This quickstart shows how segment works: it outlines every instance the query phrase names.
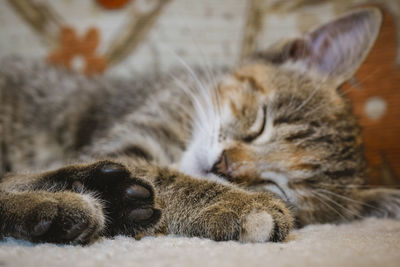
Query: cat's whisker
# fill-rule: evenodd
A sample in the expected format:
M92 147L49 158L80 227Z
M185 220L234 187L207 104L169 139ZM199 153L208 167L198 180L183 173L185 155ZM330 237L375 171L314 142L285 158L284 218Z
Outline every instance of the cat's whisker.
M203 107L199 100L198 99L191 90L187 87L183 81L176 77L171 75L171 76L177 84L190 99L194 102L195 108L197 111L204 112ZM206 116L205 112L203 115Z
M347 197L337 193L335 193L331 191L323 189L316 189L319 191L330 194L337 197L347 201L352 202L358 204L360 204L362 206L369 207L384 212L384 210L372 205L366 203L358 200L353 199L349 197Z
M357 88L357 85L362 87L363 83L364 83L373 78L374 76L379 70L380 69L376 68L374 70L367 75L362 77L362 79L358 79L356 80L357 84L355 87ZM354 90L354 86L352 86L346 90L338 90L339 94L341 94L343 96L347 95L350 91Z
M170 51L172 54L183 67L183 69L187 72L189 77L191 77L195 85L196 85L190 93L191 97L193 101L198 103L197 108L200 113L198 118L201 119L201 123L203 124L202 128L206 128L208 126L214 126L210 122L214 116L215 112L212 103L210 105L210 99L213 99L209 95L208 91L210 86L205 85L197 76L194 70L178 55L174 51ZM182 82L181 89L183 87L187 89ZM211 129L207 132L212 132L215 130Z
M210 62L209 63L208 57L204 55L203 51L200 49L201 54L203 59L205 63L206 68L205 69L209 80L211 85L209 88L211 92L211 99L213 103L214 107L214 113L216 110L218 117L220 117L221 113L221 108L220 103L221 105L220 97L218 89L218 81L215 74L213 73Z
M324 104L322 103L315 108L307 112L308 115L310 115L314 113L322 108L324 108Z
M177 84L183 91L193 102L193 104L195 108L197 116L197 120L193 120L194 125L199 127L199 131L200 130L207 134L208 132L205 126L207 125L207 118L208 116L205 111L203 106L200 102L199 100L190 89L185 86L184 82L174 76L171 76Z
M212 88L215 88L218 84L218 80L217 82L216 76L213 72L212 66L207 55L204 52L198 45L198 43L194 43L195 47L199 50L201 57L201 61L205 71L207 75L207 78L209 82L212 86Z
M348 221L348 219L334 207L322 199L321 198L321 197L314 192L312 191L308 192L317 200L331 210L335 213L339 215L344 221Z
M218 84L217 76L214 74L212 65L209 59L209 58L208 54L204 53L204 50L200 47L198 42L192 37L191 40L192 45L199 51L201 58L200 56L200 61L202 64L207 75L208 82L212 85L208 88L214 92L218 92L215 89L217 88ZM218 102L218 96L216 96L215 100L216 98L217 103L215 103L216 107L220 108L219 107ZM191 28L188 28L189 33L193 36L194 36L193 31L192 33Z
M336 193L333 192L325 189L319 188L320 189L316 189L316 190L321 192L330 194L337 197L341 198L348 201L353 202L358 204L367 205L367 204L361 201L356 200L349 197L344 196L340 194Z
M196 83L198 88L194 88L196 89L201 93L204 98L203 100L207 101L208 99L207 94L205 98L204 95L205 94L209 91L206 89L210 86L205 85L197 76L195 72L180 56L176 55L178 60L182 65L184 68L192 78L195 83ZM205 105L207 103L206 101Z
M217 90L215 90L217 83L215 79L213 80L209 67L206 67L206 73L208 76L209 84L205 84L199 79L194 71L182 58L178 57L178 58L195 82L198 86L197 91L200 94L198 95L203 101L204 106L203 110L207 119L204 122L210 127L210 131L212 135L217 140L219 128L220 122L219 124L220 105L219 96ZM204 56L203 59L207 59ZM218 116L214 115L218 114Z
M318 185L326 187L341 188L354 188L361 189L366 188L364 189L373 188L400 188L400 185L393 185L389 186L381 185L367 185L347 184L346 185L342 184L332 184L322 183L318 183Z
M193 131L195 124L195 122L193 112L187 105L181 102L178 102L177 104L176 102L177 110L181 112L190 119L185 122L189 124L188 125L184 123L181 124L181 125L186 132L190 132Z
M294 94L291 94L290 99L288 104L288 108L289 106L291 108L294 103Z
M321 197L332 203L341 209L349 214L358 218L363 218L362 216L348 208L336 201L331 198L333 197L328 197L328 196L321 193L317 191L314 191L314 193L315 193Z
M218 117L221 117L221 101L218 87L218 83L214 89L215 100L217 102L215 103Z
M312 98L317 92L320 88L321 87L316 87L318 88L315 88L305 100L296 108L294 108L296 109L292 112L295 113L302 109Z
M196 83L198 87L203 89L206 88L206 87L203 82L199 79L194 71L185 60L176 53L172 51L171 52L173 55L177 60L183 67L183 69L187 71L187 72L191 77L195 83Z
M293 114L299 111L308 104L319 90L323 87L325 82L328 79L326 78L325 78L320 81L319 86L315 87L315 88L303 102L297 107L292 111L292 115Z

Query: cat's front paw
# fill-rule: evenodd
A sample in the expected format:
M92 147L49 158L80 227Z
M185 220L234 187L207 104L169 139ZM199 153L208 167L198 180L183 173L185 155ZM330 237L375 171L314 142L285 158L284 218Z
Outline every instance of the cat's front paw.
M273 241L275 242L284 240L293 226L293 218L286 206L280 200L265 193L256 193L251 195L251 199L244 209L244 214L241 219L241 227L239 240L243 242L260 242Z
M20 238L34 242L44 242L74 244L86 244L93 240L104 227L104 217L101 203L95 198L89 195L78 194L70 192L60 192L56 193L42 192L25 192L8 196L7 203L3 208L7 209L3 214L1 225L5 235Z
M242 242L252 242L283 241L287 236L293 225L293 218L283 202L274 196L267 193L258 193L233 192L225 194L221 200L206 208L198 215L195 226L195 231L201 235L218 241L225 240L238 240Z
M89 165L73 167L69 170L73 174L66 172L73 178L70 181L70 189L76 192L83 192L87 191L94 192L103 202L105 208L104 212L107 218L107 224L103 234L107 236L113 236L118 234L133 235L145 232L155 226L160 219L161 215L161 211L154 207L154 198L155 198L153 186L147 181L138 177L134 173L121 163L107 161L99 161Z

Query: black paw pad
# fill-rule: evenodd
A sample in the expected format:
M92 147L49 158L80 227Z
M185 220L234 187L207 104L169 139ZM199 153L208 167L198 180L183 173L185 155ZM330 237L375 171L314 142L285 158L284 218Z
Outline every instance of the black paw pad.
M161 211L154 208L155 199L154 196L154 191L150 183L144 178L137 177L135 171L120 163L106 160L104 161L99 161L83 167L71 168L65 172L67 177L72 176L69 189L72 191L80 193L89 192L94 192L97 197L103 200L104 213L108 215L108 219L106 227L102 233L103 235L112 236L119 234L125 234L129 235L136 234L152 227L158 222L161 217ZM76 239L83 240L86 232L91 230L84 224L75 224L62 230L65 239L72 240Z
M124 166L118 164L112 163L108 163L106 164L100 168L100 171L105 174L125 174L127 172Z
M152 217L154 213L153 209L149 208L139 208L131 211L128 216L131 221L138 222L142 222L148 220Z
M131 199L146 199L150 197L151 195L150 191L141 185L136 184L127 188L125 192L126 192L126 196Z

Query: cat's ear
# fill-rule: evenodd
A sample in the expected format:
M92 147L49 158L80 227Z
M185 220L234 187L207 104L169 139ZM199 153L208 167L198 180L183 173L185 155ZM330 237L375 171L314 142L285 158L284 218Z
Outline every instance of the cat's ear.
M373 189L366 189L358 191L355 196L360 202L365 203L362 207L362 215L368 217L368 216L393 218L400 219L400 189L380 188L375 188Z
M281 64L288 63L294 64L308 71L314 71L328 78L334 78L339 84L352 77L363 61L372 47L378 35L382 19L381 11L378 8L368 7L351 12L306 33L303 36L289 40L271 47L264 55L268 55L268 59L275 63Z

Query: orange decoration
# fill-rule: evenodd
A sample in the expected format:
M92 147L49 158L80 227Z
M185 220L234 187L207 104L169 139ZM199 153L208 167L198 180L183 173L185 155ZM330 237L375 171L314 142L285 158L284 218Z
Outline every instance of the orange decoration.
M348 96L352 102L354 111L359 118L359 122L363 128L363 137L365 144L366 154L370 168L370 182L374 184L382 184L391 185L400 183L400 76L399 68L395 66L396 56L397 55L396 24L392 15L388 12L382 10L384 14L381 31L374 46L366 60L358 71L355 76L357 82L356 84L349 82L342 87L343 92L347 92ZM381 112L380 116L374 117L368 114L368 105L375 100L375 104L381 104Z
M110 9L117 9L121 8L127 4L130 0L97 0L97 2L105 8Z
M96 55L96 51L100 41L100 36L99 31L95 28L90 28L80 40L77 35L75 29L68 27L63 27L61 30L59 42L59 47L50 53L47 59L50 63L62 65L69 69L73 69L81 71L87 75L98 74L103 73L107 66L106 58Z

